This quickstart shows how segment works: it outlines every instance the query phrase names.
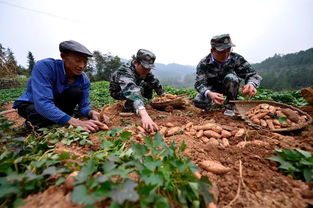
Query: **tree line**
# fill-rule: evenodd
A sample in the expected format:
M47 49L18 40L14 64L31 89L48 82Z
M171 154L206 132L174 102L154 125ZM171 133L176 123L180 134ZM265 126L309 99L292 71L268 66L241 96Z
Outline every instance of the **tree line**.
M110 54L103 54L99 51L93 51L93 57L89 59L87 66L85 71L91 80L92 81L99 81L104 80L109 81L111 73L120 67L123 63L118 56L114 56ZM5 78L13 78L17 76L17 75L21 75L30 76L33 68L36 62L35 58L31 51L28 52L27 57L27 65L28 66L24 67L18 64L14 55L11 49L5 48L0 44L0 77Z

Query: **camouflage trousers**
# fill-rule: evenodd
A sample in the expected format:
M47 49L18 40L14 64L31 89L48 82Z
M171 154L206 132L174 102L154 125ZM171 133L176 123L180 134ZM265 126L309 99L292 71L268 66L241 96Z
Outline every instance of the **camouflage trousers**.
M124 107L126 112L135 112L135 110L133 104L134 103L132 100L128 100L123 94L121 90L117 90L115 91L110 89L110 93L111 97L112 97L117 100L126 100ZM144 98L148 99L152 99L152 98L154 87L154 86L150 84L152 83L142 82L139 87L140 87L141 94Z
M226 109L230 109L233 110L234 108L234 104L230 103L229 104L229 100L236 100L237 98L239 88L240 84L240 78L236 75L232 73L226 75L220 85L211 89L212 92L215 92L223 94L226 98L224 105ZM206 97L202 94L198 93L194 99L193 98L193 103L196 107L207 110L210 110L214 104L214 103L210 97Z

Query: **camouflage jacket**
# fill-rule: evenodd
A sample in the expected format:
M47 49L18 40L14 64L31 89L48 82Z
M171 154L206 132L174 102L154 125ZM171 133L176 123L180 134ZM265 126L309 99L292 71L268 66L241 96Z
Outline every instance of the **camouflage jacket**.
M218 90L222 87L223 89L223 80L226 74L233 73L241 79L245 80L245 84L249 83L255 86L255 87L259 86L262 79L255 71L247 61L240 55L232 52L226 64L223 65L215 62L210 54L201 60L197 67L197 73L196 77L195 88L199 93L203 95L208 90Z
M154 77L154 76L151 72L144 78L140 78L135 69L134 65L130 63L123 65L111 75L110 84L110 91L111 95L114 94L118 94L122 95L120 99L125 99L133 101L135 110L137 110L141 107L144 107L144 99L143 94L144 88L153 88L158 95L164 94L164 91L158 79Z

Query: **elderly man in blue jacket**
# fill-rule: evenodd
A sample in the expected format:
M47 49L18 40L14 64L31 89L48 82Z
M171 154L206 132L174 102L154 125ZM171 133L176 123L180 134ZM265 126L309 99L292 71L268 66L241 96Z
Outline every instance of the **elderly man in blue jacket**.
M44 127L55 123L61 125L69 124L75 126L81 126L86 132L96 132L103 123L99 119L99 113L96 111L91 109L89 97L90 86L90 82L84 71L87 65L88 57L92 57L92 53L84 46L76 41L71 40L62 42L59 45L62 60L57 60L50 58L44 59L37 62L34 67L25 92L14 102L13 108L17 109L19 114L26 119L26 125L30 126L31 125L37 128ZM74 110L76 106L78 106L78 110L81 115L89 118L89 120L80 120L72 117ZM109 118L105 117L105 121Z

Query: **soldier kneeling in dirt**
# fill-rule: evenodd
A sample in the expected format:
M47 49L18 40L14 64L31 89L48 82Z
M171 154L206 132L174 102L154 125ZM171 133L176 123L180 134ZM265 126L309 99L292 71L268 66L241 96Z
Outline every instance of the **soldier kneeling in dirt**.
M250 64L239 54L232 52L232 47L236 46L232 42L229 34L215 35L211 40L211 53L201 60L197 67L197 73L196 77L195 88L198 92L193 102L196 107L208 110L215 104L220 105L224 104L225 110L224 114L230 116L235 116L234 108L234 104L228 102L230 100L235 100L237 97L240 85L241 79L245 79L245 85L240 89L245 96L253 96L257 93L256 87L260 85L262 78L252 69ZM224 95L227 96L224 102Z
M89 99L90 81L84 72L83 72L86 67L88 59L92 54L86 47L75 41L65 41L60 43L59 48L62 60L57 60L49 58L38 61L33 68L31 76L27 84L27 89L14 103L13 108L17 109L19 114L26 119L26 127L31 128L31 126L38 128L44 127L56 123L62 125L69 124L75 126L80 126L88 132L95 132L99 130L99 126L104 125L99 120L99 113L91 109ZM78 104L78 112L82 115L90 118L90 120L80 120L72 117L74 110ZM108 120L107 116L104 120Z
M164 91L158 79L157 80L151 72L151 69L155 68L154 62L156 57L153 53L145 49L141 49L137 51L137 55L132 57L133 59L130 63L123 65L116 71L111 75L110 86L110 93L113 98L119 100L126 100L124 108L126 112L135 112L141 116L143 126L145 130L153 132L153 131L158 130L158 126L153 121L148 114L144 106L144 98L151 99L152 97L153 89L160 96L164 96Z

